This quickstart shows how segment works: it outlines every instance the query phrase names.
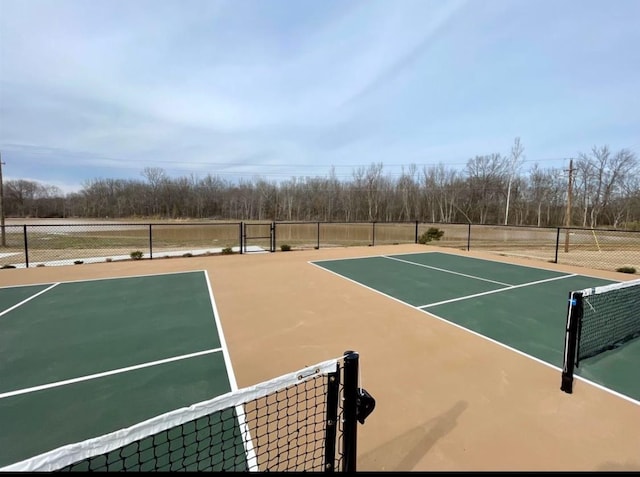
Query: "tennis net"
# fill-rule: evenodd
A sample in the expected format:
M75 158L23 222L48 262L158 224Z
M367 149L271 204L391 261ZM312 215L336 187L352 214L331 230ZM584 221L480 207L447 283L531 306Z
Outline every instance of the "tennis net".
M5 467L0 471L290 471L355 471L357 423L362 423L375 405L375 400L364 390L358 387L358 352L348 351L341 358L326 361L274 379L155 417L131 427L85 441L65 446Z
M597 355L605 351L613 349L634 338L640 336L640 279L570 292L565 335L565 346L561 390L571 393L574 369L579 366L580 361Z

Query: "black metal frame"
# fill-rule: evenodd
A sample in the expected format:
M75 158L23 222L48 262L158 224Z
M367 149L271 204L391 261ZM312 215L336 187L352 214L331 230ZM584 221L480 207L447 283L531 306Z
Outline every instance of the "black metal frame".
M562 375L561 390L567 393L571 394L573 390L573 381L574 369L579 366L578 355L581 325L583 314L583 297L582 292L570 292L569 298L565 336L564 361Z

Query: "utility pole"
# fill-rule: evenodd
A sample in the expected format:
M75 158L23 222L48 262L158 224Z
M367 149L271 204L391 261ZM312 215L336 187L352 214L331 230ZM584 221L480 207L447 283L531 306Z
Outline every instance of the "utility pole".
M569 228L571 225L571 212L572 190L572 185L573 163L573 159L570 159L568 182L567 208L566 212L565 223L566 228L565 241L564 251L566 254L569 250Z

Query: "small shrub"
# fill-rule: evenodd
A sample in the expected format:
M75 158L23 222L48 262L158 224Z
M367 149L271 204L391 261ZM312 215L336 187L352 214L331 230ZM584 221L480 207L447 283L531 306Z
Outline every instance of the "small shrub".
M75 264L77 265L85 263L81 260L75 260L74 263Z
M192 257L193 255L192 253L188 252L185 253L181 256L184 257Z
M43 263L39 263L41 264L37 264L36 267L45 267L45 264Z
M106 262L112 262L113 259L109 257L110 258L106 258Z
M282 249L280 250L285 252L287 251L291 251L291 246L287 244L282 244L280 248Z
M630 266L622 266L624 267L617 268L616 271L619 272L625 273L634 274L636 273L636 269L634 267Z
M444 231L437 229L439 228L431 227L419 237L418 242L421 244L425 244L434 240L439 240L444 235Z
M233 254L233 251L231 247L226 247L222 249L221 253L226 255L227 254Z
M134 260L139 260L143 258L143 252L138 250L130 253L130 257Z
M9 264L6 264L1 267L0 268L3 269L8 269L17 268L13 265Z

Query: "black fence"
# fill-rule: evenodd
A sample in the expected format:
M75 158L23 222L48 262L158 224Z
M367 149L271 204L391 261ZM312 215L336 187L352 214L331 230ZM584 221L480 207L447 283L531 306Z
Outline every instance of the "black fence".
M5 225L1 230L0 265L4 268L17 268L131 260L260 252L269 252L336 247L389 245L393 244L420 243L434 229L442 233L441 237L425 243L464 250L483 250L494 253L604 270L633 272L640 270L640 231L628 231L609 229L483 225L463 223L385 222L314 222L275 222L103 223L15 225Z

